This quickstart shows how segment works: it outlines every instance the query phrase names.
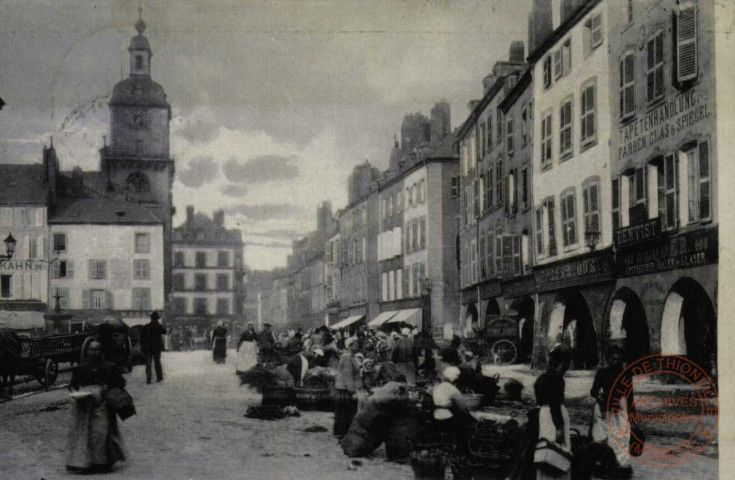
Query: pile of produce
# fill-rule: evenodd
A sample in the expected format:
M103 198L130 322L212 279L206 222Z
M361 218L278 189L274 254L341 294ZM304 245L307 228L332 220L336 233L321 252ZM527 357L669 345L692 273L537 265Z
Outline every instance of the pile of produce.
M334 369L327 367L314 367L306 372L303 381L303 386L307 388L315 388L326 389L330 388L335 384L336 372Z
M437 447L426 447L428 448L419 449L412 451L410 455L410 464L416 476L423 478L432 478L443 479L446 468L449 463L450 453L444 449Z
M277 386L288 387L293 386L293 378L284 365L273 368L268 368L262 365L257 365L248 370L239 374L241 385L247 385L255 389L261 394L264 387L275 387Z
M290 416L300 416L300 413L296 407L291 406L287 407L283 407L275 405L253 405L248 408L246 412L245 417L263 420L278 420Z

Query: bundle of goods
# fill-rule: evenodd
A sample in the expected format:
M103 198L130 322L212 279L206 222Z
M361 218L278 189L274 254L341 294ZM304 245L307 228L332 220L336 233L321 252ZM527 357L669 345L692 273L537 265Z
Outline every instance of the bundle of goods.
M336 376L336 372L334 369L327 367L315 367L308 370L304 376L303 383L303 387L316 388L331 388L334 384Z
M261 365L256 365L248 370L239 374L241 385L247 385L255 389L261 393L265 387L293 387L293 378L284 365L281 365L275 368L267 368Z
M340 442L346 455L353 457L360 457L369 455L385 441L389 458L396 458L405 457L410 450L409 446L418 436L419 421L416 416L411 413L407 389L405 385L395 382L390 382L383 386L376 388L355 417L348 432Z
M277 386L264 386L262 389L262 405L267 405L288 406L296 404L295 392L293 387Z
M515 453L515 449L522 437L522 429L516 420L511 419L504 423L491 420L483 420L476 423L468 439L469 463L488 469L498 469L508 467Z
M521 401L521 394L524 387L522 383L517 380L513 379L509 379L505 384L504 389L509 399L515 401Z
M294 407L283 407L275 405L253 405L248 408L244 416L250 418L265 420L278 420L290 416L300 416L300 412Z

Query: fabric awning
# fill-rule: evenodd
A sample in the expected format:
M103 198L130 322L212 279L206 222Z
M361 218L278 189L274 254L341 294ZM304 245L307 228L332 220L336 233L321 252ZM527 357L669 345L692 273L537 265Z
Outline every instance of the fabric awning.
M396 315L400 311L386 311L381 313L367 324L368 327L377 328L387 322Z
M35 329L44 329L45 327L44 312L36 311L0 311L0 329L26 330Z
M144 325L150 322L150 319L147 317L123 317L123 322L130 327L138 326L140 325Z
M422 324L422 309L418 308L411 309L399 310L397 314L386 323L406 323L411 325L415 327L421 328Z
M359 321L365 317L364 315L355 315L346 318L329 327L331 329L341 329L353 324Z

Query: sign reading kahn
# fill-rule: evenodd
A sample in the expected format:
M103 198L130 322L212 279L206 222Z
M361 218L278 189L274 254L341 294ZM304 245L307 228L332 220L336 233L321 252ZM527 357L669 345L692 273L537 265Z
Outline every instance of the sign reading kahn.
M38 271L47 270L47 266L45 262L42 261L25 260L21 261L0 261L0 271Z
M683 131L711 115L711 108L708 104L703 102L703 97L697 97L694 88L680 94L638 119L620 128L620 146L617 151L620 160L630 156L645 148L650 147L676 133Z

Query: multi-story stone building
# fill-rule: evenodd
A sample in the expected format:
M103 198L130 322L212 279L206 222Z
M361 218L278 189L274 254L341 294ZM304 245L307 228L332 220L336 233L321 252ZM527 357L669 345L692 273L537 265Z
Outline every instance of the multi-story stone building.
M20 330L43 329L45 324L43 315L48 303L48 272L49 260L47 244L48 240L47 207L49 192L49 185L44 163L31 165L5 164L1 166L3 173L0 183L0 242L0 255L5 257L12 253L12 258L0 260L0 328L12 328ZM57 162L52 148L44 151L44 161ZM10 246L4 241L13 239L16 243Z
M101 198L82 198L78 199L58 199L49 218L49 248L53 257L49 290L52 296L58 296L59 306L72 316L71 323L79 325L88 319L114 313L130 325L145 323L152 310L162 310L165 302L163 283L164 265L162 261L164 223L143 206L133 203Z
M492 71L483 81L484 97L479 101L470 103L471 113L458 132L458 144L460 151L459 189L461 197L459 241L462 295L460 318L454 329L464 337L472 337L500 315L518 310L512 310L504 297L503 283L529 274L532 261L527 249L529 231L522 226L529 205L519 209L518 184L522 189L523 160L530 157L530 141L524 145L517 132L524 128L515 116L506 117L501 105L514 91L514 96L524 94L520 87L516 90L520 77L527 86L530 80L524 74L528 68L524 61L523 41L511 43L509 61L496 62ZM521 296L525 293L523 285L518 285L512 296ZM526 117L531 115L532 103L526 100Z
M561 24L530 53L529 60L533 65L534 125L533 178L536 264L534 272L538 295L537 316L544 334L537 335L536 358L541 363L546 351L557 343L564 343L573 350L574 368L593 368L598 364L603 310L614 284L612 257L613 228L610 216L601 214L611 210L611 136L612 128L611 83L613 79L608 51L611 46L610 16L615 9L609 1L569 2L562 2Z
M175 327L194 328L199 335L214 327L218 321L223 321L230 331L235 331L242 327L245 292L244 287L243 244L240 230L226 228L224 224L224 210L215 211L212 219L201 213L195 214L193 206L187 206L185 222L174 230L173 256L174 274L174 287L173 298Z
M339 310L341 303L341 292L340 288L341 274L340 272L342 259L341 257L342 251L338 220L339 212L330 221L327 230L327 239L325 247L326 300L327 314L329 325L335 324L339 318Z
M623 342L631 359L654 352L687 356L710 371L716 371L717 342L718 202L717 176L719 135L726 123L718 120L717 101L726 85L715 80L716 45L715 2L698 1L678 2L672 0L654 3L636 0L627 3L626 8L609 9L607 23L612 41L608 51L611 61L611 111L612 215L610 220L617 255L618 279L600 331L610 340Z

